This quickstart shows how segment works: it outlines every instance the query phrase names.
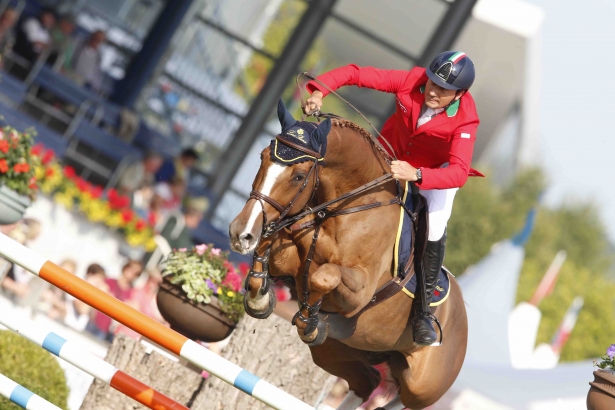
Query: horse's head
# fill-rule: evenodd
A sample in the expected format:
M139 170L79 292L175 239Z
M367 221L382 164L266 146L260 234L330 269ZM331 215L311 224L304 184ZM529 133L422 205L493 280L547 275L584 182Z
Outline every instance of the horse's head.
M231 223L229 229L232 250L245 254L253 251L259 242L264 226L284 215L292 215L298 213L308 204L313 193L318 172L318 165L323 163L327 142L327 136L331 128L331 121L327 119L318 125L311 123L297 121L288 111L280 99L278 106L278 116L283 130L261 154L261 165L252 186L253 192L243 209Z

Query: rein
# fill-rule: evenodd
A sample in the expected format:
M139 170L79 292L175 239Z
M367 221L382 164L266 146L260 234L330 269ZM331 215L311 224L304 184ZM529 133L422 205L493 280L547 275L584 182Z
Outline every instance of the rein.
M314 226L314 232L306 260L303 265L302 282L303 289L298 311L292 319L293 326L299 320L307 325L304 331L304 336L309 336L317 329L319 322L319 310L323 301L322 297L313 304L309 304L309 270L314 257L316 244L322 224L329 218L396 204L402 206L415 223L419 210L412 212L406 207L402 199L403 192L399 184L396 180L397 195L387 203L375 202L350 208L335 210L329 210L330 207L347 199L355 197L394 180L392 174L388 173L338 197L312 208L307 205L317 192L320 182L320 170L319 163L322 158L320 154L298 144L294 144L282 138L278 135L275 140L307 155L314 162L302 185L288 204L284 206L272 198L256 190L251 191L249 198L260 202L263 216L263 230L260 238L266 238L284 229L291 232L302 230ZM390 144L360 111L321 81L305 72L298 75L296 80L299 87L299 77L303 76L317 82L339 98L361 115L387 145L393 155L388 152L376 137L369 133L370 142L381 154L389 166L391 161L397 159ZM258 256L254 250L254 261L262 263L262 271L257 273L254 269L254 262L245 282L245 287L248 292L250 278L264 279L260 291L263 295L268 292L272 279L268 270L269 257L271 246L269 244L263 256ZM311 195L303 210L293 216L288 214L299 197L307 187L312 174L314 174L314 184ZM280 215L276 220L269 222L265 210L265 201L278 211ZM370 307L380 302L380 295L392 295L386 292L388 285L377 292L368 305ZM323 117L334 118L342 118L336 115L324 113L317 111L310 114L319 120ZM303 223L297 222L311 215L315 215L313 219ZM306 105L301 92L302 106ZM303 310L307 310L307 317L303 315Z

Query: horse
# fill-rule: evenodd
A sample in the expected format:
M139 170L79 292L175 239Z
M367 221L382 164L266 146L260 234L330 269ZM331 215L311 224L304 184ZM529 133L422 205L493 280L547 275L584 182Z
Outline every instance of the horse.
M229 225L231 249L244 254L254 252L254 267L246 281L245 308L252 317L265 318L274 310L275 296L270 285L271 277L283 278L299 294L299 310L293 321L301 338L309 346L314 363L326 371L349 382L349 393L337 409L354 410L367 400L380 383L381 377L374 365L386 364L397 388L397 394L383 409L422 409L438 401L454 382L464 361L467 343L467 318L460 287L451 276L449 294L445 303L430 309L441 325L440 336L447 335L439 347L415 346L412 335L411 317L412 299L401 291L376 302L378 291L392 282L395 275L393 257L396 234L399 225L398 186L390 176L390 168L384 150L364 128L339 117L319 123L297 122L279 101L278 114L283 132L261 154L261 164L252 186L253 190L243 209ZM327 331L328 325L324 319L331 315L351 323L353 329L337 336Z

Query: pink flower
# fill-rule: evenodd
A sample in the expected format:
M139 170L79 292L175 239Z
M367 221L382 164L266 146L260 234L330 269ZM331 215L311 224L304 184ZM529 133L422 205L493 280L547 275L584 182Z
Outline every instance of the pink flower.
M200 244L202 245L197 245L195 246L196 252L199 255L203 255L208 248L209 247L205 244Z
M187 248L179 248L178 251L181 252L186 252L187 250Z
M229 286L234 292L239 292L242 288L242 281L243 283L241 276L233 272L228 272L228 273L224 280L221 284Z
M219 256L221 252L221 249L219 248L212 248L211 253L211 254L215 256Z

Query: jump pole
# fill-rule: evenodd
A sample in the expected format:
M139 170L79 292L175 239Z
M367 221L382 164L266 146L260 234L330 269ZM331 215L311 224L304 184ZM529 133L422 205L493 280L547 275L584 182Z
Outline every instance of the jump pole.
M28 410L61 410L60 408L47 401L0 373L0 394L19 406Z
M180 334L109 295L80 278L63 269L5 235L0 234L0 256L5 258L33 273L46 281L154 342L266 404L278 410L315 410L311 406L265 381Z
M17 334L22 336L53 354L72 364L85 372L109 385L113 388L151 409L158 410L188 410L188 408L178 403L90 353L75 342L68 341L55 333L41 328L40 325L27 318L15 314L4 304L0 303L0 323Z

